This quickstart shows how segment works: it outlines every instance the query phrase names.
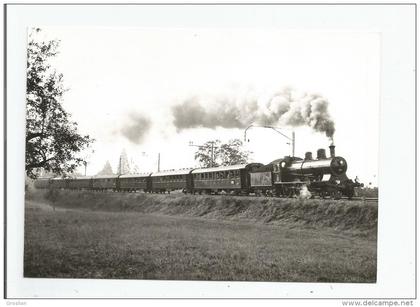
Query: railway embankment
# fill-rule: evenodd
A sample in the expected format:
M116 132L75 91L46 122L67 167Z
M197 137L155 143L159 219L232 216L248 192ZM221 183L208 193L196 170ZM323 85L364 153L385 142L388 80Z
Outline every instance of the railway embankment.
M377 227L377 213L378 207L377 203L354 200L290 199L263 197L255 197L216 195L186 195L182 193L162 194L101 192L57 190L36 190L28 192L27 197L37 201L43 201L55 207L71 209L114 212L119 212L123 211L174 216L183 216L222 220L245 221L274 225L290 225L294 227L326 227L344 231L351 234L361 236L376 237Z

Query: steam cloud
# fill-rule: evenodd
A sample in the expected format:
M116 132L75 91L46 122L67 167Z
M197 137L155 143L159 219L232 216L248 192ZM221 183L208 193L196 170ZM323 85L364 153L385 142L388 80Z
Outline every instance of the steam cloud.
M310 191L308 189L306 185L303 185L300 191L299 197L297 198L302 199L308 199L312 197L312 195Z
M252 93L241 97L232 97L228 96L216 97L204 97L196 96L190 97L172 108L172 113L174 117L174 124L178 131L200 127L213 129L218 127L229 128L244 128L248 126L253 122L260 125L285 125L293 127L303 126L307 126L311 128L315 131L325 133L328 138L332 139L335 131L335 125L328 111L328 101L319 94L299 94L291 89L287 88L266 97L258 97Z
M133 143L137 144L141 144L145 136L150 129L151 125L150 119L140 114L131 114L128 122L121 128L120 133Z

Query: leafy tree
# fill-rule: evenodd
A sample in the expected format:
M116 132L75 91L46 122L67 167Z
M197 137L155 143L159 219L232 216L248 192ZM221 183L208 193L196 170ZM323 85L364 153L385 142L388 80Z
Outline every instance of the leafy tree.
M59 42L55 40L43 41L36 38L41 29L34 29L29 37L27 60L27 86L26 135L26 172L29 177L34 178L38 176L41 169L58 174L73 172L84 160L77 155L94 141L88 136L81 136L77 130L77 123L70 120L70 114L65 111L61 103L62 97L65 91L63 84L63 75L53 70L48 60L57 55Z
M199 162L202 167L223 166L247 163L250 153L251 152L243 150L243 143L238 139L234 139L226 143L222 144L220 140L209 141L199 147L199 148L195 154L195 159L199 161Z
M111 166L109 161L106 161L106 162L103 168L100 172L97 173L97 175L112 175L114 174Z
M202 167L214 167L219 165L218 160L219 153L221 141L219 140L215 140L213 141L209 141L198 147L199 149L195 152L195 156L194 157L196 161L197 159Z
M250 153L251 152L243 150L243 144L241 140L237 139L232 139L226 144L222 144L220 147L220 155L221 165L226 166L228 165L243 164L247 163Z

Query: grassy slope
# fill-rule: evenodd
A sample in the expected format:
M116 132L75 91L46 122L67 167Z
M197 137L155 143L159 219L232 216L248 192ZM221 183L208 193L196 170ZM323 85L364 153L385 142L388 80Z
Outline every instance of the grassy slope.
M265 217L265 222L251 212L258 212L242 204L244 200L234 206L243 208L232 213L232 208L220 213L220 208L207 205L203 208L194 210L186 204L169 208L161 204L153 210L136 202L127 200L143 195L131 195L123 198L121 203L116 202L113 194L95 197L100 201L109 200L101 205L96 204L98 210L55 210L36 207L37 202L28 200L25 221L25 253L24 276L29 277L106 278L243 280L326 282L374 282L376 278L376 239L370 235L362 238L360 228L350 229L346 226L346 234L341 230L323 226L321 222L302 223L302 214L295 209L295 223L290 215L284 220L280 217L269 220L266 208L260 215ZM75 196L66 195L67 202L60 198L60 204L75 207L86 206L91 198L88 194L81 195L85 202ZM170 196L172 200L182 196ZM365 224L361 229L367 229Z
M377 229L377 203L366 203L359 201L312 200L286 199L255 197L216 196L173 194L144 194L85 192L60 191L56 194L46 198L58 206L68 208L107 211L130 211L177 216L202 217L208 219L249 221L266 224L297 224L305 226L328 227L335 228L353 235L375 237ZM34 197L43 200L43 195L39 194Z

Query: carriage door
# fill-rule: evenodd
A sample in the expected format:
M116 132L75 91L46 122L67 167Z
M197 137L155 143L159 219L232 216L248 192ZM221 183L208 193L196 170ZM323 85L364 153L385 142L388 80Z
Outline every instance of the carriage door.
M280 163L274 163L273 166L273 174L274 174L273 178L273 182L275 183L282 182L282 175Z

